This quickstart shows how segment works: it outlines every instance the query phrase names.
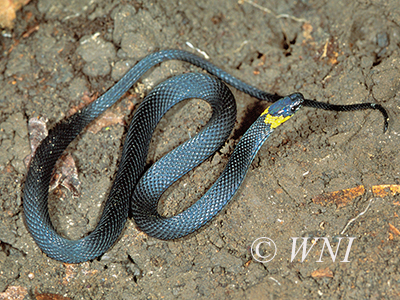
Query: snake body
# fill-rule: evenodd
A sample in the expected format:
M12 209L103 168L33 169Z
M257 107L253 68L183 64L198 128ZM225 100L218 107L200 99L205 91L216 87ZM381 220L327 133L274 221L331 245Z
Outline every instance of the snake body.
M244 135L238 144L221 176L202 198L182 213L170 218L161 217L157 211L158 199L168 186L207 158L220 148L228 137L234 125L236 117L236 104L231 92L220 80L205 74L191 73L171 78L153 89L143 101L134 116L127 134L118 170L99 222L95 229L84 238L77 240L69 240L59 235L53 226L49 216L48 205L48 189L55 163L67 147L87 125L113 104L147 71L154 66L166 60L177 59L191 63L206 70L213 75L240 90L260 99L270 101L276 100L276 96L257 89L243 82L196 55L180 50L165 50L151 54L140 61L121 79L103 95L83 109L55 126L37 149L29 168L25 183L23 199L24 212L27 227L38 246L51 258L69 263L77 263L93 259L103 254L113 245L120 235L130 212L138 227L149 235L162 239L174 239L189 234L202 226L215 216L231 199L241 184L251 163L261 146L274 129L291 117L300 106L304 105L329 109L325 104L315 104L298 93L284 98L272 104L254 123ZM212 108L212 117L199 134L178 147L160 160L142 177L151 136L160 118L174 105L187 98L200 98L208 102ZM338 106L337 110L342 110L343 106Z

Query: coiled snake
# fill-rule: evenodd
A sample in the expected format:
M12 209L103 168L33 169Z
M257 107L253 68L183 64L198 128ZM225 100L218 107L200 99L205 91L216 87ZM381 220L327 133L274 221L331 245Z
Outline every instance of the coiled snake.
M236 120L236 104L231 92L220 80L205 74L191 73L174 77L154 88L143 101L134 116L127 134L118 171L98 225L90 234L80 240L69 240L60 236L54 228L49 217L48 204L48 193L49 185L55 163L72 140L92 121L113 104L150 68L164 61L174 59L185 61L202 68L232 86L259 99L274 102L277 97L246 84L196 55L180 50L163 50L149 55L136 64L126 75L104 94L85 108L55 126L38 148L31 162L24 187L23 204L26 223L29 231L38 245L50 257L67 263L77 263L93 259L101 255L111 247L118 238L124 226L130 212L139 228L150 235L162 239L175 239L186 235L201 227L216 215L231 199L241 184L252 161L263 143L275 128L290 118L301 105L337 111L367 109L379 109L384 116L386 131L388 117L383 107L378 104L365 103L347 106L327 104L305 99L298 92L273 103L253 124L239 142L224 171L215 183L200 200L183 212L170 218L161 217L157 211L158 199L168 186L210 156L221 147L230 134ZM188 98L200 98L208 102L212 108L212 116L201 132L162 158L142 177L151 136L158 122L167 110L177 103Z

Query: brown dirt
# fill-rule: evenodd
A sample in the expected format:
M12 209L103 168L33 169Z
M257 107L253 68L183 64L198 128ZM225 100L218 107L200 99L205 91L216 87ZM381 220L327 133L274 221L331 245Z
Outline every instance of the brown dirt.
M374 185L399 184L400 159L398 153L400 125L398 121L400 93L400 14L397 1L257 1L258 7L246 1L119 1L104 0L66 1L39 0L31 2L18 13L13 31L4 30L0 38L2 49L0 60L0 204L0 293L14 285L27 292L25 299L34 299L39 294L51 293L74 299L189 299L304 298L389 299L400 298L399 249L399 199L395 191L379 198L369 191ZM48 258L35 244L23 223L22 192L26 169L22 161L30 152L27 125L30 117L46 116L52 125L61 120L89 94L102 93L115 83L127 69L148 53L160 49L177 48L191 51L186 42L206 52L212 62L245 81L270 92L285 95L298 91L308 98L335 104L374 102L382 104L390 113L389 132L382 134L383 118L378 112L335 113L305 108L272 135L259 152L240 190L231 203L209 224L190 236L175 241L160 241L140 232L131 219L117 244L98 260L77 265L66 265ZM125 127L115 124L95 133L85 131L69 149L77 165L81 184L81 196L75 199L72 193L61 186L52 193L50 206L52 219L57 230L71 238L83 236L95 226L118 164ZM234 89L239 109L237 124L231 139L222 150L167 191L163 207L166 214L176 213L183 206L196 199L214 182L238 139L266 105ZM177 107L164 118L154 137L148 162L154 161L203 126L210 111L200 100L192 100L189 105ZM154 84L174 74L199 69L180 62L166 62L145 75L119 104L118 112L125 111L127 123L132 115L127 109L137 104ZM329 237L335 252L339 236L355 237L348 263L342 262L346 248L342 244L337 259L334 263L326 250L319 263L323 243L319 240L303 263L298 256L291 263L292 237ZM270 237L277 244L278 254L271 262L262 264L252 259L250 246L258 237ZM313 201L319 194L354 188L365 186L365 193L345 201L345 206ZM358 216L344 231L346 223Z

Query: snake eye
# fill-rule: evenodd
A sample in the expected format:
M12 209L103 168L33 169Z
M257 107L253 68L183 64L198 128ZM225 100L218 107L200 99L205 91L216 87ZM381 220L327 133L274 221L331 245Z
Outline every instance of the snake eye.
M290 108L291 112L295 112L296 111L300 108L301 104L300 102L296 102L298 103L294 103Z

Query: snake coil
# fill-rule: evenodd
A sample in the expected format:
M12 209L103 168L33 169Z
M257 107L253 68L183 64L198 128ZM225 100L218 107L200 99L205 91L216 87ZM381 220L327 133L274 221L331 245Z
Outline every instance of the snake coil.
M168 186L207 158L220 148L228 137L236 121L236 105L232 93L220 80L205 74L193 73L174 77L157 86L143 101L134 116L127 134L118 171L98 225L90 234L80 240L69 240L59 235L51 223L48 208L48 189L55 163L67 147L85 127L119 99L147 70L164 61L174 59L185 61L200 67L234 87L254 97L272 102L276 100L277 96L262 91L243 82L194 54L179 50L165 50L151 54L140 61L120 80L104 94L85 108L55 126L37 149L28 171L24 189L23 202L25 218L28 229L37 244L49 257L68 263L77 263L93 259L101 255L113 245L120 235L130 212L139 228L148 234L161 239L173 239L189 234L202 226L217 214L230 200L237 190L258 150L274 129L291 117L301 105L339 111L346 110L346 106L336 106L305 99L299 93L288 96L274 103L259 117L245 134L237 146L221 176L202 198L182 213L170 218L161 217L157 211L158 199ZM208 102L212 108L213 114L209 121L199 134L189 140L158 161L141 179L152 133L158 122L168 109L179 102L189 98L200 98ZM350 110L371 108L380 110L384 116L386 129L388 118L386 112L379 104L363 104Z

